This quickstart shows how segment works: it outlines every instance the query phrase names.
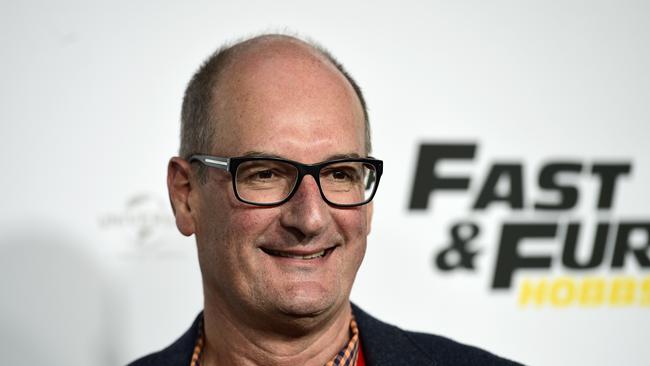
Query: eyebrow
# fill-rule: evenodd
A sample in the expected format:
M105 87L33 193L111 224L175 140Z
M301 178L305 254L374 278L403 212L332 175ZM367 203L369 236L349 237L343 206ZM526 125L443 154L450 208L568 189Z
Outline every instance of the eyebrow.
M261 157L272 158L287 159L287 157L275 154L257 151L249 151L241 156L248 157ZM341 154L336 154L328 156L324 161L351 158L361 158L360 154L354 153L345 153Z

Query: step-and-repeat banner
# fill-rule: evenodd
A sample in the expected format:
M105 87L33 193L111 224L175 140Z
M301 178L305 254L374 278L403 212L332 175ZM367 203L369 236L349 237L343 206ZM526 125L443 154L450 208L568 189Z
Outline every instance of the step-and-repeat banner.
M176 231L165 187L166 161L177 152L180 105L185 85L202 60L224 42L262 31L294 31L319 41L339 58L363 87L370 109L375 156L385 161L367 253L352 293L353 301L377 317L404 328L441 334L531 365L644 365L650 357L646 341L650 324L650 47L650 6L642 2L455 1L451 2L331 2L310 5L302 2L206 2L169 4L125 1L107 3L26 1L0 4L0 81L0 104L3 202L0 206L0 358L3 364L116 365L161 348L181 334L202 307L202 292L194 242Z

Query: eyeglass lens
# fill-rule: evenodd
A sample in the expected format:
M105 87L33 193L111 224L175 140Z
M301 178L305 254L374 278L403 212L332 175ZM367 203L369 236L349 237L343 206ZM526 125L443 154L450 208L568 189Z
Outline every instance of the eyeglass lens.
M252 203L269 204L280 202L287 198L293 190L299 174L298 168L289 163L273 160L255 160L244 162L238 166L235 179L237 194L244 200ZM332 163L322 167L319 174L320 186L323 194L331 203L341 205L353 205L366 202L374 192L376 181L376 171L373 165L360 162L349 162L345 161Z

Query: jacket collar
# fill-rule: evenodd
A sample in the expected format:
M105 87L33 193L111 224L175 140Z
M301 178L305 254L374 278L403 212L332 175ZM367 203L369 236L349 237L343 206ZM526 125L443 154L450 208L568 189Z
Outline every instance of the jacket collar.
M359 328L361 344L367 366L384 365L398 366L403 365L435 365L431 355L419 347L406 332L394 326L385 323L371 316L352 303L352 310ZM162 356L159 361L165 365L184 365L191 359L198 332L198 328L203 311L196 318L190 328L174 343L158 354Z
M434 365L436 364L429 352L419 347L415 341L411 338L410 334L392 325L383 322L371 316L352 303L352 308L360 333L361 345L366 363L368 366L383 365L389 365L393 366L406 365Z

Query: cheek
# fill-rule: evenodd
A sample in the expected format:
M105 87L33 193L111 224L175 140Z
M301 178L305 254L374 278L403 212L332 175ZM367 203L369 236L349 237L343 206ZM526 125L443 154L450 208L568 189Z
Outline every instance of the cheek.
M259 213L257 209L251 206L237 200L231 188L230 181L222 180L213 184L200 195L202 199L199 205L196 220L199 228L198 233L206 234L213 237L214 240L221 241L230 241L234 238L245 236L254 229L257 224L263 221L264 215Z
M227 202L225 206L206 208L200 229L197 233L197 241L199 253L199 259L204 279L210 282L210 287L226 296L230 296L234 293L239 294L235 297L248 296L253 290L250 285L257 283L259 277L264 275L260 273L261 267L258 262L256 243L263 236L273 221L271 210L260 210L237 204L229 206Z
M198 209L195 213L196 233L196 238L202 270L212 273L212 277L221 277L235 266L236 251L237 243L232 241L238 237L235 233L238 232L239 221L235 220L238 209L236 201L229 197L228 187L223 184L218 187L210 187L203 192Z
M235 200L226 200L213 207L208 208L207 219L202 221L201 233L205 234L203 243L213 247L211 255L218 265L232 269L239 269L234 272L242 272L255 265L252 261L254 261L258 241L265 236L269 229L277 219L277 212L273 209L262 209L250 206Z
M349 263L351 264L350 269L356 272L362 261L365 254L367 236L369 229L366 207L347 211L343 211L335 217L341 232L345 238L347 246L346 250Z
M343 234L347 240L357 240L362 237L365 240L369 230L369 225L368 212L366 207L356 208L358 209L347 210L343 210L334 215L335 219Z

